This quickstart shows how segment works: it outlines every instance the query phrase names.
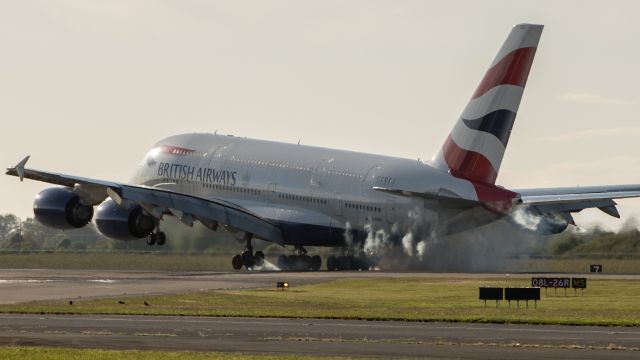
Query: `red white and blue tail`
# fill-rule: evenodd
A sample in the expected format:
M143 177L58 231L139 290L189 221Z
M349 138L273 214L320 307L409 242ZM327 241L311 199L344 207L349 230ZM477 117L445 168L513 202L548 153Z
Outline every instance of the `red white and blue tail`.
M487 184L494 184L500 167L538 44L543 29L542 25L521 24L514 26L466 107L461 117L457 122L436 158L435 165L450 172L453 176Z

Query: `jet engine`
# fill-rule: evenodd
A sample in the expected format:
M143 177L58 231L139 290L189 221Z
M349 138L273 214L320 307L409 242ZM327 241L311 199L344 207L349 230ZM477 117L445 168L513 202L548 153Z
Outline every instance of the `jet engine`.
M561 233L567 228L570 223L573 223L573 219L570 213L556 212L543 212L535 207L530 207L516 210L510 217L511 222L526 230L539 235L551 235Z
M93 206L83 204L79 196L73 192L72 188L64 187L51 187L43 190L37 195L34 201L34 213L36 220L46 226L59 229L66 229L81 228L90 222L94 213Z
M120 206L111 199L107 199L102 204L98 206L95 219L95 223L99 232L110 238L121 240L130 240L143 238L152 233L156 225L156 220L139 206L136 205L130 206L126 209Z

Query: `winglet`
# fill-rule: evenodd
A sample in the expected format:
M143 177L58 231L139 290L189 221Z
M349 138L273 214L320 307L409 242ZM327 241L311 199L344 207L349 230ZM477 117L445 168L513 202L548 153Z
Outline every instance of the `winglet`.
M20 181L23 181L24 175L24 168L26 164L30 157L30 155L28 155L17 164L14 168L17 173L19 178L20 178Z

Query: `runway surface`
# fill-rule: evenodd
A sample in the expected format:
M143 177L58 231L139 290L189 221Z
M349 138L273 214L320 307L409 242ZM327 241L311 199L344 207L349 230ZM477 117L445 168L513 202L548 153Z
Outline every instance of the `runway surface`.
M439 359L530 359L637 359L640 355L640 329L617 327L581 327L392 322L325 320L228 318L135 316L53 316L0 314L0 345L55 346L89 348L239 352L270 354L302 354L356 356L371 356L385 358L425 357Z
M472 359L516 359L520 358L553 359L635 359L640 358L640 328L618 327L525 326L519 325L395 322L325 320L222 318L201 317L29 315L0 314L0 345L22 345L120 349L209 351L279 354L289 353L393 358L422 357L441 359L467 358ZM149 294L179 293L204 290L275 287L277 281L287 280L293 285L324 282L340 278L426 277L439 278L505 278L507 274L455 274L433 273L343 272L288 273L284 272L172 272L73 270L0 270L0 303L14 303L44 300L131 296ZM588 278L640 279L638 275L598 275ZM509 274L510 277L530 278L532 274Z

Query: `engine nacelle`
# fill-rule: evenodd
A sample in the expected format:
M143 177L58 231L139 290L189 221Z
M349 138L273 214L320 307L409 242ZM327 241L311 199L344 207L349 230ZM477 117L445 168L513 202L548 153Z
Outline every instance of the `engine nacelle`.
M94 213L93 206L83 204L79 196L73 192L73 190L67 187L51 187L43 190L36 196L33 207L36 220L46 226L59 229L66 229L81 228L90 222Z
M156 225L155 219L144 211L140 206L135 205L125 209L121 207L111 199L106 199L97 209L95 223L99 232L110 238L121 240L130 240L143 238L152 233Z
M560 233L564 231L572 220L571 214L566 213L566 214L555 212L543 213L537 209L532 207L533 208L526 208L515 211L510 218L511 222L517 225L523 229L539 235L551 235Z

